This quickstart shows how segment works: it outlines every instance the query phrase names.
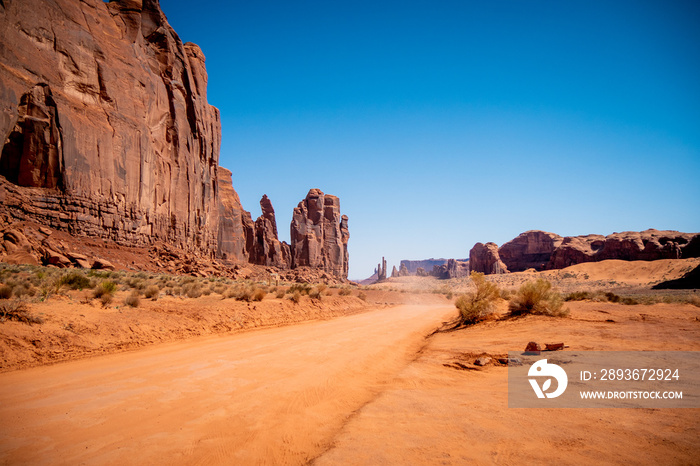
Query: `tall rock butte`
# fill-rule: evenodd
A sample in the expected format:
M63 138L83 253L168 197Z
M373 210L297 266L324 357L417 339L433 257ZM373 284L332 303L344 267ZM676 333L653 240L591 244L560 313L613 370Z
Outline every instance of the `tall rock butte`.
M348 256L347 243L349 239L348 224L348 217L340 214L340 203L338 197L324 194L320 189L311 189L304 200L300 202L294 210L290 231L291 237L291 250L292 260L291 264L293 268L305 266L319 268L337 277L347 278L348 270Z
M99 238L125 246L149 246L161 243L199 257L288 268L292 263L292 249L277 240L273 208L265 197L262 202L263 214L256 223L244 209L231 181L231 172L218 166L221 133L219 111L207 102L207 74L204 54L196 44L182 43L162 12L158 0L51 0L0 1L0 134L4 137L0 160L0 223L32 222L81 237ZM323 268L337 277L347 277L347 223L338 218L337 240L326 230L318 257L297 252L297 263ZM328 215L340 215L337 208Z

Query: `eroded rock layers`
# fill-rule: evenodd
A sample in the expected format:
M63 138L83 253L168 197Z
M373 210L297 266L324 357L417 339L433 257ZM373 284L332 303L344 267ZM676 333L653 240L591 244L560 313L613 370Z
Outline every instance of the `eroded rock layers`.
M529 269L542 270L559 269L580 263L601 261L610 259L629 260L650 260L700 257L700 234L650 229L640 232L625 232L608 235L589 235L570 237L564 237L551 233L536 230L525 232L498 248L495 243L477 243L470 252L470 270L491 274L523 271Z
M0 134L4 137L0 159L0 233L18 222L30 222L81 237L92 237L131 247L168 246L193 257L251 263L282 268L299 265L321 268L336 277L347 277L347 217L340 217L338 198L320 193L319 219L308 197L309 217L303 219L295 214L294 224L304 231L292 246L279 242L273 207L267 196L261 202L263 215L254 222L243 208L231 181L231 172L218 166L221 131L218 110L207 102L207 76L204 53L193 43L183 44L162 13L158 0L53 0L0 1ZM25 246L27 254L44 255ZM10 253L3 245L0 256Z
M349 239L348 222L348 217L340 214L340 206L339 199L335 196L324 194L320 189L311 189L304 200L300 202L294 210L290 231L291 237L291 264L293 268L300 267L309 267L320 268L337 277L347 278L348 270L348 256L347 243Z
M98 0L49 2L34 0L6 2L0 9L0 28L2 36L0 79L0 130L6 137L0 159L0 174L9 182L29 189L19 191L23 196L6 195L6 208L18 219L33 219L57 229L114 240L122 244L145 245L158 238L182 248L215 253L218 249L217 171L220 140L219 111L206 102L207 75L202 51L194 44L183 44L166 20L156 0L103 2ZM238 251L224 251L242 260Z

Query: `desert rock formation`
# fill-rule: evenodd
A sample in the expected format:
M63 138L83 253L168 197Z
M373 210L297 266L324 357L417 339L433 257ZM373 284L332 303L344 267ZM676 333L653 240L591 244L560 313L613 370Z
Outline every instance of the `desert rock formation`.
M585 262L594 262L611 259L628 260L645 260L674 259L700 257L700 233L682 233L675 231L649 229L641 232L625 232L608 235L587 235L571 237L562 237L556 234L542 231L533 230L525 232L498 248L495 243L477 243L470 252L470 270L490 274L524 271L528 269L543 270L559 269Z
M324 194L320 189L311 189L304 200L300 202L294 210L290 231L291 235L291 263L293 268L307 266L321 269L336 277L347 278L348 270L348 257L347 244L349 237L347 216L340 214L340 206L338 197Z
M74 0L0 2L0 133L4 137L0 160L0 233L19 241L11 232L19 224L68 233L77 238L92 238L129 248L149 248L155 262L187 274L217 260L285 268L300 266L320 267L337 278L347 278L347 216L340 217L338 198L320 193L320 217L292 222L305 232L297 237L295 262L289 245L279 242L273 207L265 196L261 202L263 215L254 223L249 212L244 210L231 182L231 172L218 166L221 131L218 110L207 102L207 75L203 51L194 43L183 44L162 13L158 0ZM17 248L11 240L3 240L0 259L65 266L87 265L86 259L66 257L69 247L48 243L39 235Z
M260 203L262 214L255 222L255 236L256 240L251 255L251 262L261 265L267 265L274 266L285 269L290 267L291 263L291 254L289 245L279 241L275 213L272 204L267 195L263 195Z
M431 275L441 279L450 279L463 277L469 275L469 262L452 259L449 259L445 265L434 265Z
M502 245L498 250L498 255L509 271L513 272L526 270L532 268L539 270L545 269L553 252L561 244L563 239L561 236L547 232L535 230L531 230L523 233L514 239Z
M432 259L420 260L401 260L400 265L400 271L404 266L407 270L409 275L412 274L416 274L419 267L425 270L432 270L435 265L439 266L447 264L447 259Z
M605 237L598 235L590 235L564 238L563 242L553 253L547 265L547 269L557 269L584 262L593 262L610 259L633 260L642 260L675 259L696 257L700 256L700 234L682 233L675 231L663 231L651 229L640 232L629 232L615 233Z
M194 44L183 44L167 22L156 0L103 2L98 0L48 2L28 0L6 3L0 21L2 40L0 77L2 81L0 131L7 136L0 159L0 173L11 183L34 190L24 190L31 202L20 206L11 198L6 206L15 218L28 219L76 234L94 236L132 245L144 245L160 239L187 250L216 252L218 239L217 172L220 138L219 111L207 103L207 78L202 51Z
M469 268L470 272L477 272L487 274L500 274L509 272L508 268L500 259L498 247L495 243L491 242L484 244L479 242L470 250L469 259Z

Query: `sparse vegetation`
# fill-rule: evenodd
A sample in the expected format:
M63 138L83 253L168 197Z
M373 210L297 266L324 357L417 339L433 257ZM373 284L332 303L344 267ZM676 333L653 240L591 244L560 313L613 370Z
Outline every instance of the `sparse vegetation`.
M182 293L186 295L187 297L192 298L196 298L200 297L203 293L202 292L202 286L199 282L189 281L182 287ZM192 276L188 278L193 278Z
M89 278L82 273L76 270L72 270L66 274L61 277L58 282L59 287L64 286L74 290L81 290L85 288L91 288L94 286Z
M488 315L492 314L495 308L495 302L500 298L500 292L498 286L494 283L487 281L483 273L471 272L470 277L476 287L476 291L459 296L455 302L455 304L460 314L456 323L457 326L468 325L472 325L485 319Z
M567 294L565 298L564 297L565 301L580 301L585 300L592 299L593 295L589 292L587 291L578 291Z
M144 293L144 297L148 299L157 300L160 293L160 289L155 285L150 285L145 289Z
M296 304L300 302L302 294L298 291L294 291L289 297L289 298L292 302Z
M261 301L264 299L267 294L265 290L261 288L256 288L253 293L253 300L257 301Z
M366 301L367 297L365 293L363 291L359 291L358 294L358 298L364 301Z
M542 278L523 284L510 301L509 308L511 315L538 314L561 317L568 315L569 311L563 307L563 301L560 295L552 290L552 286L550 282Z
M124 300L124 304L135 308L139 307L140 303L140 299L139 294L137 290L133 290Z
M93 292L93 298L100 299L103 307L105 307L111 303L113 299L113 295L116 290L116 285L113 281L109 280L105 280L98 285Z
M347 287L343 287L338 291L339 296L348 296L352 294L352 292L351 288Z
M13 292L13 288L7 284L4 284L0 285L0 299L10 299L12 296Z
M44 319L38 316L36 316L30 313L25 302L20 299L15 299L11 300L4 300L0 305L0 322L3 322L7 320L12 320L29 324L40 324L44 323Z

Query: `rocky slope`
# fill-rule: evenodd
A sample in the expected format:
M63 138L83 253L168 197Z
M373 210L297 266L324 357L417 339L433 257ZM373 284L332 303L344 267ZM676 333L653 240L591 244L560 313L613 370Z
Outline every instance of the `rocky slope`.
M195 257L199 260L241 262L281 268L304 265L319 267L336 277L347 278L347 220L341 221L338 198L325 196L332 204L324 224L338 224L332 228L322 227L321 240L288 245L278 241L273 208L268 198L262 200L263 215L255 222L243 208L231 182L231 172L218 166L221 129L218 110L207 103L207 77L204 54L196 44L182 43L162 12L158 0L54 0L0 1L0 133L4 137L0 161L0 233L31 224L81 237L95 238L126 247L164 246L153 253L157 256ZM47 245L29 241L21 250L46 264ZM0 256L7 256L14 243L0 243Z

